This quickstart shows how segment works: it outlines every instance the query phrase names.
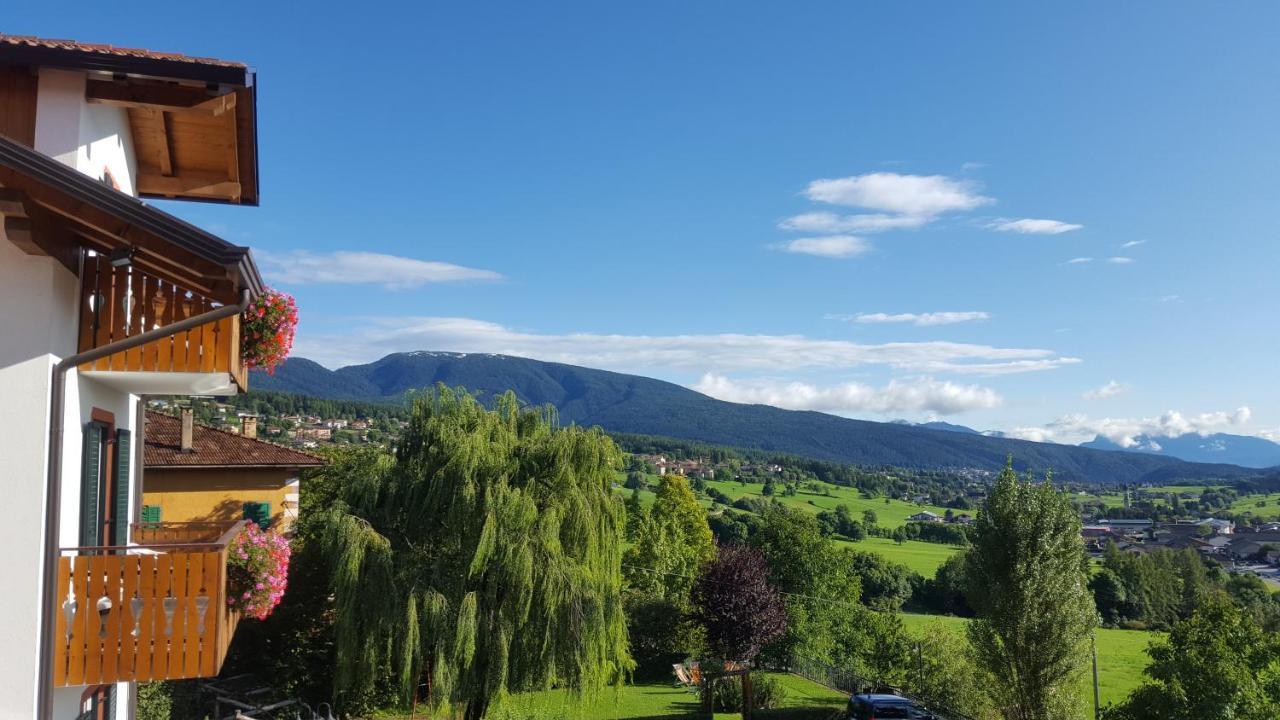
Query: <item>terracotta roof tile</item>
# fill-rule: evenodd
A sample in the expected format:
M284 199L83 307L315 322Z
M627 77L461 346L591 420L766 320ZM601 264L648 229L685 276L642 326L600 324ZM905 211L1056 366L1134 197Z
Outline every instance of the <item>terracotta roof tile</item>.
M192 451L184 452L180 449L181 439L181 420L173 416L149 410L146 414L144 461L145 467L178 467L266 466L305 467L324 465L324 460L317 456L263 440L248 438L199 423L194 426Z
M74 52L137 58L186 62L224 67L241 68L248 67L242 63L211 58L189 56L179 53L160 52L136 48L123 48L106 44L78 42L73 40L40 38L32 36L11 35L0 33L0 44L35 47Z

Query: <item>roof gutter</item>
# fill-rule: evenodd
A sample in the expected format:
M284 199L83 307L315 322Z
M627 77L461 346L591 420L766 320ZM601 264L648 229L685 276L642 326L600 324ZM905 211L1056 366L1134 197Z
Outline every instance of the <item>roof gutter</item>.
M38 683L36 717L42 720L53 720L52 685L54 648L53 643L56 631L55 588L57 581L61 503L63 440L64 436L66 375L72 368L211 322L242 313L247 308L252 297L251 290L243 289L239 304L223 306L202 314L64 358L55 365L53 371L50 406L51 410L49 435L43 537L42 574L37 679Z
M240 64L206 62L199 58L140 57L136 55L113 52L93 52L76 49L25 44L17 45L6 43L0 47L0 61L11 64L38 67L49 67L192 81L210 84L223 84L247 87L252 83L252 72L248 67Z

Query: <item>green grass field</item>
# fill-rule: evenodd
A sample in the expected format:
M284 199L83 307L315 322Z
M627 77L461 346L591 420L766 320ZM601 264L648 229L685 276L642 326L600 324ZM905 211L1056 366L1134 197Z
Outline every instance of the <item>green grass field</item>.
M1134 689L1140 685L1143 679L1142 672L1149 660L1146 650L1150 642L1159 637L1159 633L1101 628L1097 632L1097 650L1099 669L1099 690L1103 705L1120 702ZM919 633L939 622L961 633L967 620L962 618L909 614L902 614L903 621L909 631ZM1084 695L1088 705L1092 708L1091 678L1085 677L1086 691Z
M489 716L501 720L671 720L706 717L698 714L698 705L694 694L670 682L627 686L618 690L607 690L593 701L587 701L567 691L555 690L514 695L501 702L489 712ZM827 720L833 713L845 707L848 696L794 675L770 673L786 690L782 707L770 711L756 712L753 717L765 719ZM716 720L740 718L740 714L716 713ZM386 715L387 719L407 720L408 715ZM424 719L430 717L420 712L416 717Z
M928 578L932 578L939 567L949 558L964 549L958 546L909 540L899 544L888 538L869 537L859 542L836 541L842 546L868 552L873 552L893 562L900 563Z
M846 504L855 518L861 520L863 511L869 509L876 512L878 526L894 528L904 525L908 516L926 510L942 516L946 508L917 505L894 499L887 503L881 498L865 499L857 489L830 485L831 497L802 492L792 497L774 496L780 503L796 509L814 514L824 510L833 510L839 504ZM962 548L955 546L917 541L909 541L899 544L885 538L870 537L860 542L836 541L840 545L863 551L877 553L889 560L903 564L926 577L932 577L940 565ZM734 500L744 497L763 498L761 484L741 484L735 481L708 481L708 486L717 488ZM642 489L640 496L643 505L648 508L654 500L654 492ZM658 476L650 476L649 481L655 485L659 480ZM709 508L712 503L704 497L703 504ZM630 494L629 490L619 489L619 493Z
M896 499L866 498L858 489L833 485L824 485L831 492L830 496L801 491L795 496L785 497L780 494L774 496L783 504L814 514L824 510L834 510L838 504L847 505L854 518L861 520L863 511L870 510L876 512L878 526L896 528L906 523L909 516L926 510L942 516L947 509L930 505L919 505ZM708 486L716 488L734 500L744 497L762 497L763 484L754 483L742 484L735 481L708 481Z

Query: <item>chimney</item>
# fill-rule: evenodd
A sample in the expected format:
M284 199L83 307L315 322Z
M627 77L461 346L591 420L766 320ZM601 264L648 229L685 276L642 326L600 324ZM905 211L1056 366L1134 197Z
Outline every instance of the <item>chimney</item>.
M246 415L242 417L242 436L246 438L253 439L257 439L257 421L258 419L256 415Z
M190 407L181 409L181 440L180 449L184 452L193 452L193 411Z

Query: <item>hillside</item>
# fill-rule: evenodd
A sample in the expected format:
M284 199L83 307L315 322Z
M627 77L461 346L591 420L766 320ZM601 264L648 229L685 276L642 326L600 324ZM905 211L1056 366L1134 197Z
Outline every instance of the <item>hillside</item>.
M563 422L600 426L610 431L664 436L863 465L889 465L912 468L976 468L996 470L1011 453L1018 469L1053 470L1059 479L1105 483L1148 482L1165 485L1181 480L1235 479L1252 473L1234 465L1194 464L1158 455L1088 449L1073 446L1033 442L899 424L849 419L817 412L797 411L720 401L675 384L644 377L509 356L429 352L391 354L375 362L331 371L303 358L290 359L272 375L254 373L252 388L334 399L388 400L437 383L465 387L487 398L511 388L524 403L555 405Z

